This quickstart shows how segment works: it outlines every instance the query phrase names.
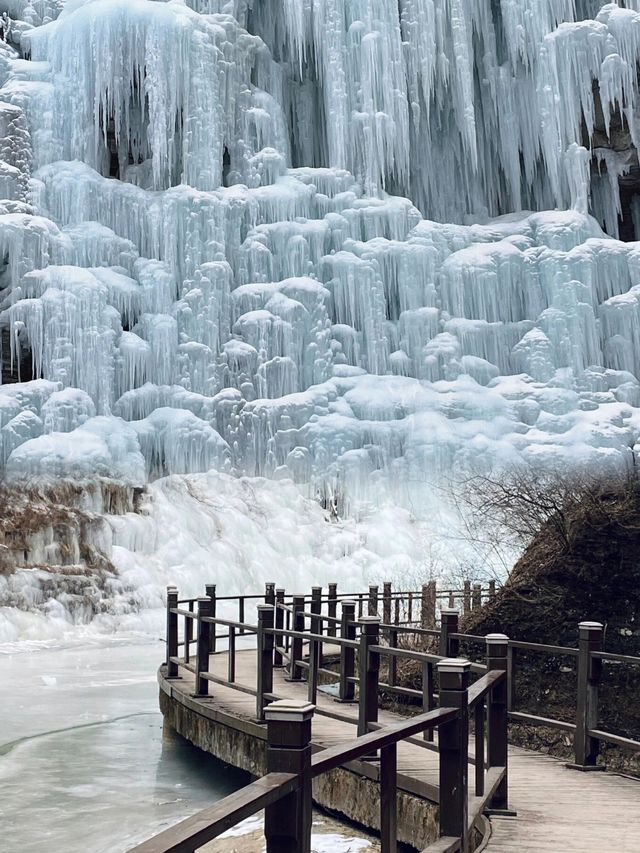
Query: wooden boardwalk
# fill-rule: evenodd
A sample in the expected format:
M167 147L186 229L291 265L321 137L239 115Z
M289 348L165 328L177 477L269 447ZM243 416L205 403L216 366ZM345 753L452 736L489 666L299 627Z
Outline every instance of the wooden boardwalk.
M613 773L581 772L568 769L562 761L516 747L509 747L509 806L517 812L517 817L491 817L491 838L485 849L493 853L602 853L636 853L640 848L640 782ZM205 709L214 709L247 722L255 719L255 696L238 688L252 690L256 683L256 653L252 650L236 652L236 688L220 684L210 684L210 698L194 700ZM312 738L314 751L355 739L358 709L356 704L338 704L326 689L320 689L317 698L317 710L313 720ZM437 801L438 753L410 741L398 744L398 788ZM273 693L282 698L306 699L307 684L286 681L284 669L274 671ZM171 682L172 692L190 697L194 691L194 676L190 671L180 668L181 680ZM377 762L352 761L353 769L374 780L378 779ZM226 678L226 657L225 653L210 656L210 672ZM379 724L387 724L402 719L396 714L382 709L379 713ZM331 647L327 644L324 651L331 653Z

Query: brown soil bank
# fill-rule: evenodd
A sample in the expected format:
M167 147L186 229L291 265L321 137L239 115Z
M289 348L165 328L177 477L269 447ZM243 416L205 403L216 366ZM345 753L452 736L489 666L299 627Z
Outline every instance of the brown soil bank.
M585 487L560 496L551 515L543 522L495 600L464 618L461 630L470 633L503 632L513 639L577 647L578 623L586 619L604 624L604 647L607 651L640 656L640 485L635 478L615 484ZM514 709L573 722L575 712L576 659L564 656L518 651L516 656ZM605 664L599 700L599 728L640 741L640 666ZM561 755L571 742L566 733L520 728L520 735L534 745L545 746ZM624 765L629 769L640 769L640 755ZM618 752L606 749L609 765Z

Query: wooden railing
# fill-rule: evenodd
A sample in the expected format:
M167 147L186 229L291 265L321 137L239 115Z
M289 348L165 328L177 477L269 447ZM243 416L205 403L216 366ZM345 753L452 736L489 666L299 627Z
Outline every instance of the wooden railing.
M393 853L397 850L397 745L401 741L437 728L439 735L439 841L424 847L425 853L468 853L470 834L475 820L488 804L502 804L506 797L507 759L506 724L506 646L504 638L500 638L488 665L502 668L489 671L469 688L471 664L463 659L444 659L437 664L440 686L440 708L356 737L350 742L323 750L311 757L311 722L315 708L311 703L283 699L269 704L265 710L267 725L267 775L242 790L134 848L135 853L191 853L248 816L265 809L264 831L268 853L308 853L311 849L311 784L314 778L357 759L372 759L379 751L381 851ZM476 715L476 754L475 795L468 795L468 721L471 711ZM484 714L477 712L487 706L487 754L484 750L485 731Z
M458 610L440 608L440 628L435 627L437 601L465 600L467 590L438 592L432 583L418 592L393 592L390 584L355 595L339 595L333 583L327 596L316 586L310 596L286 596L284 590L267 583L264 596L216 597L215 586L208 586L206 598L179 600L176 588L168 588L166 679L178 678L181 667L194 673L196 696L207 697L210 683L219 683L256 696L256 719L267 723L268 775L242 790L134 849L138 853L193 851L248 816L264 808L267 853L306 853L310 848L311 780L354 759L380 755L380 816L383 853L396 851L396 749L402 739L439 753L439 785L428 793L439 804L440 840L424 850L467 853L472 826L484 809L508 809L507 722L547 725L574 733L575 765L585 770L596 765L600 741L640 752L640 742L598 729L598 685L603 664L640 666L640 658L602 651L602 626L596 623L580 623L578 648L514 641L499 633L485 637L459 633ZM513 686L518 650L568 656L577 660L576 718L573 723L513 710ZM315 707L320 678L335 681L339 701L358 704L357 737L350 743L322 751L310 758L311 717L328 711ZM398 695L421 704L422 712L409 720L381 728L378 722L380 694ZM255 637L256 687L236 682L237 637ZM299 703L273 693L275 668L285 668L290 682L306 682L308 702ZM422 689L397 685L397 661L412 660L422 672ZM459 657L460 644L484 650L474 662ZM220 602L227 608L237 602L239 620L218 617ZM210 672L211 661L227 655L226 676ZM494 588L470 593L469 607L496 593ZM247 602L258 605L256 623L245 622ZM400 637L412 634L413 644L432 651L401 647ZM468 760L470 719L474 728L473 756ZM353 717L331 710L331 718L353 722ZM467 782L469 760L475 771L471 793ZM386 660L387 680L380 681L380 660Z
M634 752L640 752L640 741L598 728L601 714L599 695L603 674L603 666L607 663L625 667L640 667L640 657L603 651L604 629L601 623L584 621L578 624L578 647L572 647L513 640L508 641L507 659L508 689L507 695L508 717L510 722L562 730L573 735L574 764L568 765L576 769L587 770L603 766L598 763L601 743L607 743ZM523 652L533 656L538 654L569 659L575 661L576 685L573 721L552 717L548 711L544 716L515 708L518 697L518 683L519 657ZM460 642L470 645L484 643L484 637L458 633L455 629L448 634L449 652L457 654ZM457 620L455 616L449 627L455 627Z

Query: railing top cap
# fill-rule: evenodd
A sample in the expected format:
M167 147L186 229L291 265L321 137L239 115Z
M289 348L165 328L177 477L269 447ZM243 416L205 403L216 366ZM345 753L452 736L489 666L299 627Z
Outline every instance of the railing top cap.
M579 623L579 628L581 629L598 630L602 631L603 627L602 623L597 622L593 621L584 621Z
M443 615L459 615L459 610L455 608L441 608L440 612L442 616Z
M313 715L316 705L303 700L283 699L270 703L265 709L265 715L268 720L303 721L310 718Z
M363 623L381 623L381 617L376 615L364 615L358 618L358 622Z
M509 639L507 635L499 633L494 633L486 635L485 640L487 645L498 644L503 644L508 643Z
M464 658L447 658L439 661L436 665L439 672L464 672L469 670L471 666L471 662Z

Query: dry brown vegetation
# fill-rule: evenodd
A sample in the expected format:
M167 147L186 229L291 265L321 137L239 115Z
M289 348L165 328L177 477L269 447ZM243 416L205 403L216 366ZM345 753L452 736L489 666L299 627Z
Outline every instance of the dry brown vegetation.
M625 475L601 479L583 474L570 477L534 478L517 473L499 481L484 480L476 482L471 499L477 511L485 513L487 522L511 535L527 546L495 600L463 618L461 631L483 635L497 630L513 638L554 645L577 646L579 621L594 620L604 624L604 646L607 651L640 656L640 482L635 470ZM516 654L515 709L572 722L575 714L576 664L575 658L521 651ZM640 667L605 665L600 691L600 727L633 738L640 739L640 711L637 701L640 690ZM571 755L571 739L565 734L553 730L518 726L512 731L513 740L567 757ZM605 747L607 764L638 773L640 764L637 758Z
M589 474L536 476L519 470L498 478L478 477L466 484L464 499L474 515L476 528L488 530L498 540L516 542L525 549L495 600L461 619L461 631L472 634L505 633L511 638L552 645L577 646L579 621L600 621L605 627L604 644L607 651L640 656L640 481L635 472L600 479ZM515 709L572 722L575 716L576 660L565 656L518 651L516 655ZM640 740L640 667L605 665L600 692L600 728ZM564 732L518 725L511 732L514 741L567 757L571 756L571 739ZM607 748L607 765L622 767L628 772L640 772L640 759ZM399 683L421 689L420 668L408 665L399 669ZM476 644L462 644L461 654L474 658L483 654Z
M586 476L534 478L518 473L498 481L476 480L471 499L476 511L484 513L487 523L506 531L526 547L494 602L466 616L465 629L472 633L500 630L514 638L553 644L576 645L578 623L583 620L599 621L605 625L607 649L640 655L640 482L634 473L599 480Z

